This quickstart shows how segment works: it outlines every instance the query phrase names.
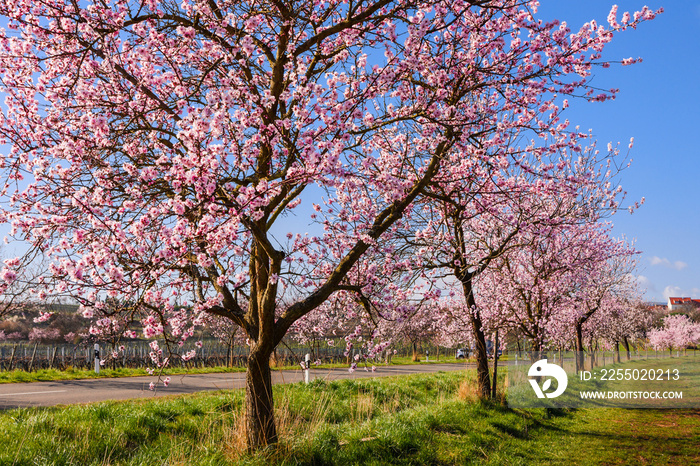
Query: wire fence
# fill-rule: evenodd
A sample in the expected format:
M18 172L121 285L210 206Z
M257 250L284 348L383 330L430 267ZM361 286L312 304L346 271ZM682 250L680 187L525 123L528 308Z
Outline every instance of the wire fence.
M95 354L93 344L53 344L23 343L0 345L0 371L8 371L17 369L27 371L46 369L66 370L70 368L79 369L91 369L94 365ZM178 357L170 358L170 365L193 367L236 366L245 364L247 357L247 347L231 347L226 345L210 342L197 349L195 357L186 362ZM120 344L121 350L109 344L100 343L100 357L103 367L115 369L120 368L141 368L154 367L150 354L152 350L147 342L138 341Z
M79 369L89 369L93 367L95 357L93 344L46 344L27 342L20 342L13 344L0 344L0 371L22 370L31 371L42 369L66 370L70 368ZM243 345L228 345L215 341L204 341L201 348L189 347L179 348L179 355L195 348L195 356L186 361L175 355L169 358L169 365L177 367L239 367L247 365L248 347ZM100 343L100 357L103 367L115 369L120 368L143 368L154 367L150 354L152 350L146 341L134 342L120 343L121 349L105 343ZM305 353L313 352L313 360L323 363L335 363L347 360L343 348L315 348L283 346L275 351L271 359L272 366L285 366L296 365L303 361Z
M47 344L31 342L4 343L0 344L0 371L20 370L31 371L42 369L90 369L94 367L94 353L93 344ZM395 345L370 359L358 349L351 349L347 354L344 345L331 346L325 345L301 345L285 342L276 349L271 358L271 366L278 367L300 365L308 352L313 362L325 364L343 363L348 365L353 362L388 363L394 357L411 357L415 353L411 345ZM176 356L170 358L169 365L177 367L243 367L247 364L248 347L244 345L228 345L217 340L204 340L201 348L190 347L178 348L181 354L196 348L195 356L187 362ZM105 368L146 368L154 366L150 355L152 351L148 341L121 342L122 350L107 343L100 343L100 357ZM581 361L586 368L601 366L616 362L638 359L675 357L685 354L700 357L700 351L692 350L655 351L650 349L636 348L628 353L624 351L599 351L587 354ZM417 355L422 359L429 350L429 360L453 360L457 357L469 357L474 355L468 351L458 352L452 348L419 347ZM524 364L534 360L530 352L505 351L498 359L507 359ZM555 362L574 363L573 352L548 351L547 356Z

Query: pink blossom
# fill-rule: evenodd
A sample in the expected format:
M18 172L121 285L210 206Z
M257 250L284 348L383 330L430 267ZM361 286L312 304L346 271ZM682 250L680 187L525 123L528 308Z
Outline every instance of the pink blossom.
M53 313L51 312L47 312L39 311L39 317L37 317L33 319L34 323L40 323L48 321L53 315Z
M0 277L4 282L8 284L12 284L17 277L17 275L15 271L7 268L3 268L0 272Z

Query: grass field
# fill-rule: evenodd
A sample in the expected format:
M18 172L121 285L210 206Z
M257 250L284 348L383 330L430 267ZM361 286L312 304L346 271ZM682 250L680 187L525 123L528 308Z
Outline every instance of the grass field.
M150 375L145 369L137 368L127 368L113 369L101 368L99 375L92 370L70 368L62 372L55 369L41 369L30 372L20 370L0 371L0 383L16 383L46 381L125 377ZM162 375L198 374L215 373L245 372L245 367L234 367L218 366L216 367L202 367L184 368L176 367L163 369ZM396 365L450 363L460 363L464 364L464 360L457 360L453 357L444 357L437 361L432 359L429 361L413 362L410 357L393 357L390 365ZM345 368L349 366L345 363L315 365L314 369ZM272 370L300 370L299 364L291 366L275 366ZM363 369L365 363L357 365L359 369ZM378 366L386 366L382 363L374 363ZM368 363L366 367L371 367L373 363Z
M417 465L504 464L670 464L683 465L700 463L700 410L630 410L614 409L560 410L513 410L501 405L479 402L472 397L474 373L459 372L327 382L318 380L307 386L298 384L274 387L281 443L267 451L252 455L244 454L241 421L243 391L207 393L141 401L109 402L64 407L19 409L0 412L0 464L76 464L191 464L212 465L235 464L267 465L276 464L413 464Z
M93 370L77 369L69 368L68 370L62 371L54 369L40 369L35 371L29 372L21 370L16 370L0 372L0 383L14 383L48 381L61 380L71 380L101 378L132 377L133 376L146 376L150 374L144 369L133 369L129 368L117 369L101 369L98 375ZM212 373L233 372L244 372L246 368L238 367L227 367L222 366L218 367L192 368L187 369L183 368L171 368L163 370L163 375L194 374Z
M524 408L541 407L559 408L563 407L572 408L584 407L655 408L693 408L700 407L700 358L694 355L641 359L613 364L609 363L605 366L598 366L592 370L587 368L589 380L583 380L573 370L569 373L568 384L565 394L553 399L536 399L527 378L528 364L516 368L511 366L509 374L509 395L510 405ZM682 399L581 399L580 392L656 392L661 393L669 391L682 393ZM647 373L655 375L647 377Z

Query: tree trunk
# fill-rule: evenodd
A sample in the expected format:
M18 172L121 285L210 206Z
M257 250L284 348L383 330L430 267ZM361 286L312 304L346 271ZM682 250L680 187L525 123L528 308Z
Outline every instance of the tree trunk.
M623 339L622 341L624 346L626 350L627 355L627 359L629 362L630 358L631 360L630 347L627 337L623 337Z
M31 372L33 368L35 360L36 353L38 344L38 342L35 344L31 358L30 364L29 365L28 372Z
M270 360L271 352L256 349L252 350L248 358L246 375L245 416L247 446L249 451L253 451L277 441L277 436L274 415L273 395L271 379Z
M232 331L229 339L227 353L227 367L233 367L234 355L234 345L235 331L236 330Z
M578 321L576 324L576 369L577 373L584 370L584 349L582 333L582 326Z
M616 341L615 344L615 350L616 358L616 362L619 363L621 362L620 354L620 350L619 345L620 343Z
M498 329L495 333L494 344L494 360L493 367L494 365L493 374L492 387L491 396L494 400L496 398L497 388L497 383L498 351L499 342L498 339Z
M13 368L13 367L15 356L17 345L13 345L12 353L10 359L8 369L10 372Z
M481 396L488 399L490 394L490 381L488 359L485 337L482 327L482 322L480 314L477 310L471 320L475 343L475 354L477 365L477 376L479 392Z
M417 343L413 341L412 346L412 361L415 362L419 362L420 360L418 353Z
M489 367L485 336L483 330L483 323L479 312L476 306L475 298L472 289L471 276L469 275L462 280L462 283L469 311L469 315L474 339L476 363L477 363L477 380L479 396L485 399L490 398L491 390Z
M532 341L530 355L530 361L533 363L539 360L543 359L547 357L546 351L544 349L544 343L538 339L533 339Z
M52 369L55 363L56 356L57 352L57 347L54 347L53 352L49 365L49 369Z

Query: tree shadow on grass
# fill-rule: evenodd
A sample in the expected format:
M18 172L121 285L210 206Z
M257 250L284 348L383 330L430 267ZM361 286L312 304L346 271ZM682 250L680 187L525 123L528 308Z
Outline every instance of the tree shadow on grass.
M530 437L528 430L519 428L514 426L505 424L500 422L492 423L493 427L497 429L501 432L508 435L513 438L523 440L528 440Z

